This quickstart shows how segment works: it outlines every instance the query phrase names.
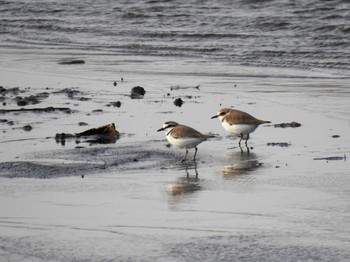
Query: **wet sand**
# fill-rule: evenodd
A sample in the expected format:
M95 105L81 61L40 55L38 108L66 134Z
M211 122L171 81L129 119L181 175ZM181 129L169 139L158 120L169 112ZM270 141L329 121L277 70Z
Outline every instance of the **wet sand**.
M0 109L1 149L0 155L1 255L4 261L103 261L309 261L346 261L350 259L349 233L349 163L344 156L348 156L350 151L349 122L350 117L348 79L314 75L298 77L296 73L280 76L273 73L266 75L239 75L170 73L166 70L162 73L139 72L88 77L38 72L21 72L2 69L2 86L7 90L18 87L19 94L7 93ZM250 153L237 147L238 139L227 136L218 120L210 119L221 107L233 106L272 123L258 128L250 137ZM196 164L190 161L178 163L185 151L168 146L164 134L155 132L169 119L189 125L203 132L213 132L219 137L199 144ZM75 133L114 122L121 137L113 144L98 144L82 139L67 139L64 145L55 139L56 133ZM17 96L28 97L46 93L36 104L19 106ZM13 112L13 108L69 108L71 111ZM132 99L129 92L133 86L143 86L147 92L142 99ZM289 123L294 121L300 123L301 127L274 127L279 123ZM183 102L180 108L173 103L179 97ZM110 105L119 100L120 107Z

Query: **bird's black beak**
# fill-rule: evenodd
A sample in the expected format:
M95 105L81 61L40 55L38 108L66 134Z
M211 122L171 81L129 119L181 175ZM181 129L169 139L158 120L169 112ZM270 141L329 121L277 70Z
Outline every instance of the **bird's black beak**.
M219 115L214 115L216 116L211 117L211 119L217 118L218 116Z
M161 128L157 130L157 132L165 130L165 128Z

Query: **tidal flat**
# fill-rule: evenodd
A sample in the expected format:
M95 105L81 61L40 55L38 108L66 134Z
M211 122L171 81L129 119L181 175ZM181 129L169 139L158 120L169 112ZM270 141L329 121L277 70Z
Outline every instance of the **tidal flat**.
M0 228L0 254L3 261L346 261L350 259L350 233L349 229L350 193L349 162L346 157L350 151L350 91L347 78L327 76L313 72L287 72L262 74L258 69L253 73L246 74L245 69L233 74L207 73L186 73L186 68L176 72L164 66L161 72L130 70L117 74L105 73L96 76L67 73L72 67L67 66L67 72L63 74L40 72L1 70L0 140L0 201L1 205ZM222 107L231 107L245 111L260 119L268 120L273 123L261 126L252 134L248 143L250 150L238 148L238 139L227 135L218 120L209 119ZM171 120L186 124L204 133L213 132L217 137L198 145L197 163L190 161L193 151L189 151L189 162L179 163L185 150L167 146L165 134L157 131L164 122ZM64 143L54 138L59 133L76 133L114 122L120 136L112 143L99 143L83 138L66 139ZM133 99L129 91L136 86L142 86L146 92L142 98ZM275 124L298 122L301 126L280 128ZM181 99L181 106L173 104L176 99ZM65 108L65 110L48 110L48 108Z

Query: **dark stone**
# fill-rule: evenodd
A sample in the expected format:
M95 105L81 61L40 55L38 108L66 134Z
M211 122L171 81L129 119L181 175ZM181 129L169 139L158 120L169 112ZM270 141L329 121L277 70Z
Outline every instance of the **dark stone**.
M180 98L178 98L174 100L175 107L176 106L181 107L183 103L183 100Z
M27 125L23 127L23 130L28 132L32 130L33 129L31 125Z
M143 98L143 96L144 96L146 92L144 88L140 86L136 86L132 88L131 91L131 97L132 99L136 99Z

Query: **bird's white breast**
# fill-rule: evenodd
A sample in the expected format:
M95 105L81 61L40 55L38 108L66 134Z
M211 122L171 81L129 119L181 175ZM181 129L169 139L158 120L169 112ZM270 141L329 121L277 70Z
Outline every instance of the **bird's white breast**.
M239 136L241 136L241 134L246 135L247 135L253 132L257 127L257 125L238 124L236 124L231 125L226 121L224 121L223 120L222 125L227 132L234 135Z
M169 143L180 148L193 148L195 147L205 139L199 138L185 137L175 138L170 135L172 134L168 134L166 137Z

